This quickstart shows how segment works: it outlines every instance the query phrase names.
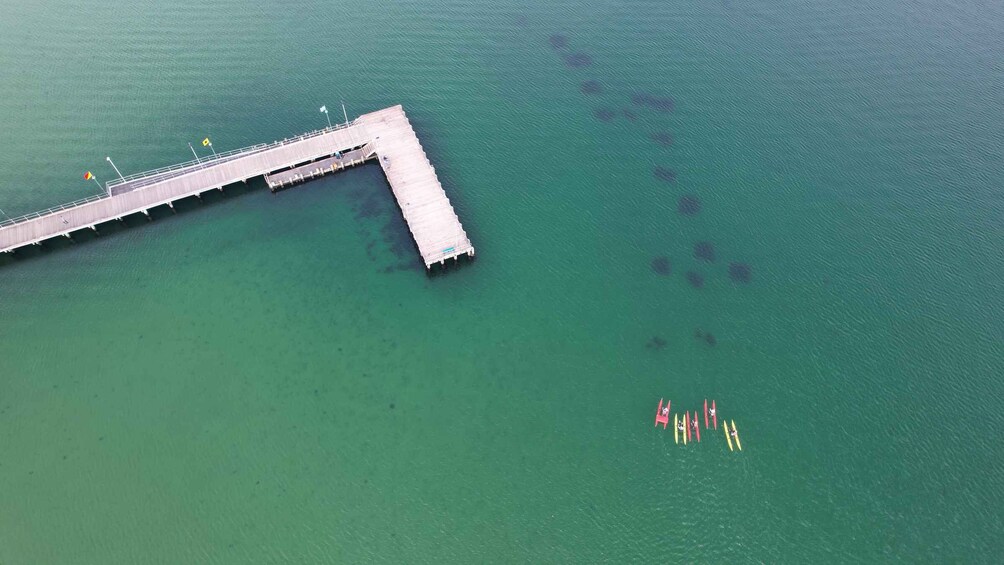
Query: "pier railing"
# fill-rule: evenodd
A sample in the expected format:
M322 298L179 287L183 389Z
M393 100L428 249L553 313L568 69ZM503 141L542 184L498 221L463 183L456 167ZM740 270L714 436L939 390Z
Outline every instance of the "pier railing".
M275 148L350 127L355 125L355 120L348 123L341 123L325 128L304 133L294 137L270 143L264 143L219 153L212 156L133 174L106 182L106 188L109 192L118 187L128 184L131 189L139 188L177 175L199 170L219 164L228 160Z
M177 175L184 174L219 164L228 160L275 148L350 127L356 125L356 119L351 122L336 124L329 127L304 133L297 136L270 143L264 143L219 153L213 156L129 175L104 183L108 194L97 195L0 221L0 227L9 226L106 198L111 194L113 189L128 184L131 189L143 187Z
M16 217L0 221L0 227L3 227L20 223L36 218L76 207L88 203L104 199L110 197L106 194L96 195L57 206Z

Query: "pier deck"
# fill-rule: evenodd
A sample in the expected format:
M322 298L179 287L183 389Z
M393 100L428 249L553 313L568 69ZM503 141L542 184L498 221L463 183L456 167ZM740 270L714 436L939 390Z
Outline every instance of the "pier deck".
M364 115L359 119L371 137L371 143L420 252L427 266L461 255L474 255L474 249L415 133L400 105Z
M0 223L0 251L7 252L82 229L95 229L98 224L136 213L148 213L149 209L211 190L222 189L227 185L263 176L271 188L308 180L304 172L314 172L311 177L330 172L369 158L378 158L427 268L453 257L474 254L474 249L438 180L402 108L400 105L361 116L352 122L280 141L221 154L215 157L130 176L107 183L108 194L67 204Z

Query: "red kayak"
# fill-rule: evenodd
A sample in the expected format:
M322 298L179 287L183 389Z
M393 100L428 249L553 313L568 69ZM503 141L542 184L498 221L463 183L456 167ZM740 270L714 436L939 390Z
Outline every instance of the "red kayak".
M691 427L689 419L689 412L686 412L684 419L685 427L687 435L687 440L692 441Z
M712 400L712 407L713 415L712 417L715 429L717 429L717 411L715 403L715 400Z
M657 411L655 419L655 427L662 423L665 430L667 426L669 421L669 412L670 402L666 402L666 415L663 414L663 399L660 399L660 402Z
M705 428L708 429L708 412L707 399L705 399L704 404L704 416Z
M700 436L699 420L698 419L696 415L696 411L695 410L692 423L696 434L697 440L699 442L701 441Z

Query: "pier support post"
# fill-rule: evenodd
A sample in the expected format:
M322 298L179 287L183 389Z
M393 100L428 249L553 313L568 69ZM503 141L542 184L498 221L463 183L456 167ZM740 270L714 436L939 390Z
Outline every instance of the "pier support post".
M148 221L152 221L152 218L148 210L144 210L142 211Z
M167 202L168 205L174 214L176 211L174 207L173 202Z
M97 235L100 235L100 233L96 227L96 225L92 225L88 227Z

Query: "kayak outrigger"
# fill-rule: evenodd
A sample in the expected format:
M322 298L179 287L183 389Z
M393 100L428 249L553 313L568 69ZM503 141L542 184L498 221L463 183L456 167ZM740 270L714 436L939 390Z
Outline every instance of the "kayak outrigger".
M674 437L675 443L679 444L679 429L678 414L674 414Z
M735 425L734 420L730 423L732 423L732 428L733 438L735 441L736 445L741 452L742 448L739 436Z
M693 415L692 426L696 435L697 441L699 442L701 441L700 434L699 420L698 419L695 411Z
M705 399L704 402L704 419L705 427L707 430L709 426L708 423L708 406L707 399Z
M710 413L711 417L712 417L715 429L717 429L717 412L715 404L715 400L712 400L711 412Z
M663 408L663 400L665 399L661 399L658 407L655 419L655 425L656 427L661 423L664 427L665 430L669 421L669 410L671 402L667 402L665 408Z

